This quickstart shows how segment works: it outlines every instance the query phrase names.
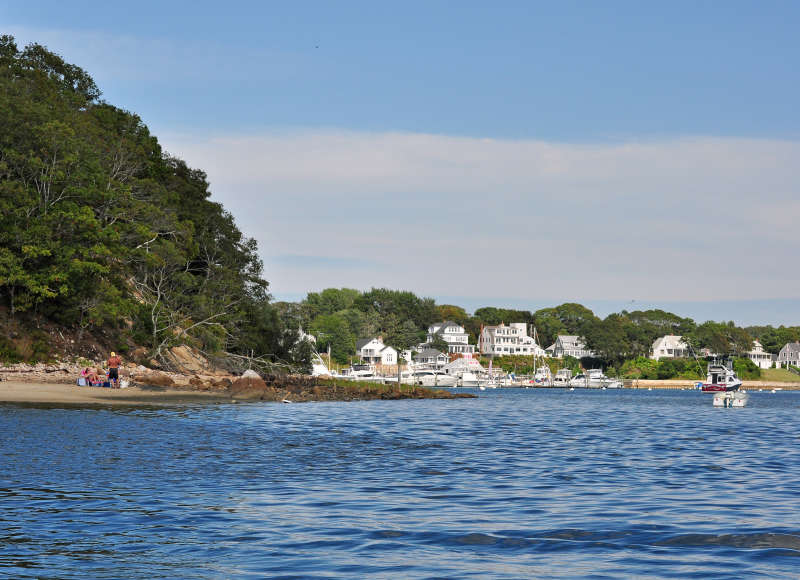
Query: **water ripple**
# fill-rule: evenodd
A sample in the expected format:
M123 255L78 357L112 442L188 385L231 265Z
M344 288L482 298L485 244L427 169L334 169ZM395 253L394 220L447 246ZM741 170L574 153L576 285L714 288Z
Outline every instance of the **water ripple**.
M67 409L0 405L0 576L19 578L264 578L519 578L542 577L591 578L793 578L800 567L800 452L796 416L800 394L753 393L747 409L713 409L707 396L693 392L578 392L499 389L475 400L330 403L299 405L241 405L135 410Z

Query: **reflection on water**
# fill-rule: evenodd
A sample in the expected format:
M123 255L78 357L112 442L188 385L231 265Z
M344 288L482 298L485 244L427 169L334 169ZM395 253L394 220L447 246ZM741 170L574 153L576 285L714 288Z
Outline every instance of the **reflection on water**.
M264 577L345 578L368 577L587 577L794 577L800 566L800 430L796 426L800 393L752 393L747 409L713 409L709 396L694 392L502 390L482 392L477 400L237 405L172 409L108 410L0 406L0 576L19 578Z

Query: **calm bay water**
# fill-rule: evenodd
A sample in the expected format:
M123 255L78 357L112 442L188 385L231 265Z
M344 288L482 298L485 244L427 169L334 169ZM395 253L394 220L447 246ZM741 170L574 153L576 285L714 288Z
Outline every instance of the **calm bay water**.
M753 393L746 409L713 409L710 396L694 392L500 390L482 392L477 400L231 405L169 409L112 410L0 406L0 577L27 578L398 578L665 577L684 578L799 577L800 569L800 393Z

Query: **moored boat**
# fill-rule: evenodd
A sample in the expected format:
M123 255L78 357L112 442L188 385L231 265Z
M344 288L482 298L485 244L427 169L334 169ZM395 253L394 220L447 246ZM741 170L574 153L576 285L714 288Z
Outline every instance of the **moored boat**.
M549 385L552 381L552 373L549 367L545 365L538 368L534 375L534 383L538 385Z
M569 386L569 383L572 378L572 371L567 368L563 368L558 370L553 380L554 386Z
M715 360L708 364L706 381L701 386L702 392L722 392L737 391L743 382L738 377L733 369L732 362L729 358L729 360L722 362Z
M713 396L713 401L712 403L714 407L737 408L745 407L748 400L748 394L743 391L728 391L726 392L715 392Z
M419 371L415 374L415 379L417 384L427 387L453 387L457 385L457 379L455 376L449 375L438 370L431 369Z

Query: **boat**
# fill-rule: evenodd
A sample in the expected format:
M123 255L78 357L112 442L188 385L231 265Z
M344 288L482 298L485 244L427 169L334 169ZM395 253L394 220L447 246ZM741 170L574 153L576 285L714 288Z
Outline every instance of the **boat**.
M568 381L569 386L574 387L605 389L618 389L623 388L623 384L620 380L607 377L601 369L590 369L577 375Z
M332 377L333 375L328 367L318 352L313 352L312 357L312 376L317 377Z
M553 380L553 384L556 386L568 386L572 377L572 370L567 368L563 368L558 370Z
M378 380L374 366L367 364L353 364L349 369L343 369L342 373L340 377L348 380L363 381L374 381Z
M400 384L409 385L416 384L416 378L414 370L405 370L401 371ZM396 374L383 377L383 384L398 384L398 378Z
M715 360L708 364L706 381L700 387L703 392L727 392L740 390L739 389L743 382L737 376L733 368L732 360L729 359L722 362Z
M516 382L513 375L506 375L494 374L488 378L486 385L491 388L506 387L512 387L519 386L519 383Z
M603 374L601 369L590 369L578 374L569 381L569 385L573 387L596 388L600 388L604 386L604 379L606 378Z
M715 392L713 398L713 407L738 408L745 407L748 400L748 394L744 391L724 391L720 392Z
M457 380L456 386L463 387L475 387L487 385L487 372L476 359L468 358L458 358L444 366L442 370Z
M458 381L456 377L434 369L428 369L424 370L417 370L414 376L416 384L427 387L452 387L456 386Z
M489 385L487 379L482 379L476 374L470 371L463 371L458 379L458 386L463 387L475 387L488 386L492 389L493 385Z
M535 384L542 385L549 385L553 380L551 369L547 366L542 366L537 368L533 379Z

